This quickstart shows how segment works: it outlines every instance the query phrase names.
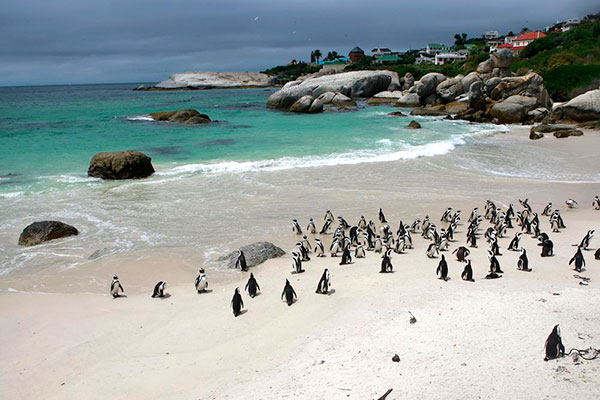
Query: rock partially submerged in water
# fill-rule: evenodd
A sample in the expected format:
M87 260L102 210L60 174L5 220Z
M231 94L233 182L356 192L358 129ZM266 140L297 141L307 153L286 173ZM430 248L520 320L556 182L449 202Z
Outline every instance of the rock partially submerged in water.
M407 128L414 129L419 129L421 128L421 124L414 120L410 120L412 121L408 124Z
M192 109L182 109L184 110L166 111L161 111L148 114L156 121L164 121L168 122L181 123L187 125L191 125L206 124L212 122L209 116L205 114L200 113L196 110Z
M103 152L95 154L90 163L87 176L111 180L132 179L145 178L151 175L155 172L151 162L151 158L140 152L131 150L126 151L110 152Z
M248 267L253 267L262 263L270 259L279 257L285 254L285 251L269 242L257 242L252 244L241 247L241 249L244 253L246 261ZM229 268L234 268L239 255L239 251L234 251L227 255L219 258L216 261L222 261Z
M22 232L19 238L18 244L22 246L33 246L48 241L70 236L78 235L78 231L75 227L59 221L38 221L40 222L35 222L27 226Z
M583 136L583 132L581 130L575 129L570 129L568 130L560 130L553 133L554 137L557 138L565 138L573 136Z
M262 88L272 86L273 82L273 78L266 74L257 72L201 72L197 72L177 73L172 75L167 79L153 86L147 87L143 85L133 90L187 90L237 88Z

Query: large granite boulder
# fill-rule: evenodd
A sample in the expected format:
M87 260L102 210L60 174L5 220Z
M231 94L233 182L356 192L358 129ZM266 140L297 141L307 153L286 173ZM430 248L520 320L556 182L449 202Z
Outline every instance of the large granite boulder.
M502 101L494 104L489 111L490 115L501 123L516 123L526 121L528 112L536 108L537 100L535 97L531 97L518 95L513 95Z
M419 97L416 93L404 92L397 100L396 105L400 107L416 107L421 105Z
M475 80L471 85L469 89L468 95L469 107L476 111L480 111L478 110L484 111L486 108L486 100L485 95L483 92L483 82L480 80Z
M394 91L385 91L378 93L367 101L367 104L373 105L380 104L396 104L398 100L403 94L399 89Z
M306 95L297 100L289 109L290 112L307 113L317 113L323 111L323 104L320 100L316 99L312 96Z
M151 158L140 152L131 150L126 151L110 152L103 152L95 154L90 162L88 172L88 176L111 180L144 178L150 176L155 172L151 162Z
M352 107L357 105L355 101L341 93L335 92L327 92L320 95L317 99L325 105L340 107Z
M433 94L435 94L437 86L441 83L447 79L447 77L440 73L433 72L425 75L418 81L415 83L416 93L419 97L422 103L425 104L426 99Z
M33 246L47 241L70 236L78 235L78 231L75 227L59 221L42 221L38 222L35 222L27 226L22 232L17 243L22 246Z
M321 76L287 83L282 89L272 94L267 101L267 107L272 109L289 110L292 105L303 96L309 95L316 98L322 94L329 92L337 92L349 97L371 97L380 92L387 90L394 79L398 82L397 74L389 71L354 71L337 74Z
M492 72L494 67L493 62L491 58L489 58L478 65L476 72L480 73L481 74L488 74Z
M493 68L508 69L511 65L513 60L513 54L511 50L504 48L493 52L490 58Z
M573 136L583 136L583 132L581 130L575 129L570 129L568 130L560 130L553 133L554 137L557 138L565 138Z
M472 84L476 81L481 81L481 78L479 73L475 71L473 71L465 76L462 80L463 89L463 93L467 93L469 90Z
M252 244L241 247L245 257L246 261L248 267L253 267L262 263L270 259L279 257L284 255L285 253L282 249L269 242L257 242ZM223 262L228 268L234 268L239 255L239 251L234 251L226 255L219 258L216 261Z
M600 89L591 90L574 98L567 102L555 107L551 115L556 120L564 120L582 122L600 120Z
M502 78L490 93L489 97L494 100L502 100L514 95L534 97L538 100L536 105L544 107L550 108L552 104L548 93L543 84L543 78L536 73L531 72L523 76Z
M407 72L404 76L400 81L400 82L402 86L402 90L407 90L411 88L414 84L415 83L415 79L413 75L409 72Z
M439 84L436 88L437 95L441 99L443 103L448 103L453 101L460 95L464 93L463 85L462 81L465 77L462 75L458 75L455 77L446 79Z
M164 111L154 112L149 114L152 119L156 121L162 121L178 123L182 123L187 125L204 124L212 122L208 115L199 113L197 110L191 109L184 109L182 110L168 111Z
M239 88L262 87L272 86L273 82L271 77L267 74L255 72L188 72L186 73L179 73L171 75L168 79L157 84L148 90L197 89L226 88Z

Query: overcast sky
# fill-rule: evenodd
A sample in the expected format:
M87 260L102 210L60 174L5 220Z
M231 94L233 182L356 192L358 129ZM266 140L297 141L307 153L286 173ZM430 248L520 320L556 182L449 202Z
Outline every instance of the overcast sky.
M195 70L215 70L222 71L259 70L286 63L293 58L308 61L312 49L318 48L324 53L332 49L345 54L357 44L367 52L374 47L389 47L395 50L423 47L427 42L453 43L453 33L464 32L476 37L486 30L518 31L523 27L540 29L556 21L600 11L598 0L517 0L488 1L442 0L395 1L357 0L265 0L261 1L239 0L200 1L182 0L0 0L0 85L161 81L171 73Z

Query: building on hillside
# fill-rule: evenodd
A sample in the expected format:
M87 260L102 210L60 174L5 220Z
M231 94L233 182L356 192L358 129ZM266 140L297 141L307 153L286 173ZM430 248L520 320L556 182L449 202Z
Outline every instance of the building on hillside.
M452 63L458 61L463 61L467 58L466 57L465 55L453 52L454 53L444 53L436 54L434 60L434 64L437 65L443 65L447 63Z
M420 52L418 57L416 58L415 63L415 64L419 65L420 64L431 64L434 62L435 58L434 56L424 52Z
M544 29L547 32L553 32L560 33L568 31L581 23L581 20L577 18L571 18L566 20L557 22L553 25Z
M508 35L504 37L504 43L507 44L512 44L517 36L515 35Z
M494 40L489 40L486 42L487 46L489 46L491 52L495 51L496 48L501 45L504 44L504 40L500 39L492 39Z
M483 38L486 40L490 40L497 39L500 37L500 33L499 32L494 30L489 30L491 31L488 31L483 34Z
M402 60L402 57L397 53L395 54L385 54L375 58L375 62L379 64L390 63L395 63Z
M319 60L318 65L322 66L323 71L324 70L332 70L338 72L342 72L346 66L350 63L348 57L339 57L333 60Z
M545 33L538 31L529 31L531 32L526 32L516 37L513 41L513 45L516 47L524 47L528 45L535 40L547 36Z
M377 58L382 56L385 55L389 55L394 53L391 49L387 48L375 48L371 50L371 55L373 58Z
M442 43L429 43L424 51L429 54L433 55L448 51L450 50L447 46Z
M348 56L351 62L353 63L357 62L364 56L364 52L360 47L356 46L350 51Z

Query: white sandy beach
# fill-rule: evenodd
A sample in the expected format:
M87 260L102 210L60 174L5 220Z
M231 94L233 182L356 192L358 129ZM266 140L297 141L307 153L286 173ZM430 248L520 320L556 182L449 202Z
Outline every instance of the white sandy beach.
M200 264L196 244L186 250L162 248L152 252L110 255L72 270L56 266L0 276L1 357L0 386L9 399L149 399L282 399L376 399L392 388L387 399L598 398L600 383L600 359L575 364L568 358L544 362L544 343L553 326L560 323L565 348L600 348L600 323L596 315L600 305L600 263L592 255L600 245L600 236L593 237L591 251L584 251L587 267L581 275L591 278L589 286L581 286L568 262L577 244L590 228L600 232L600 211L591 210L592 197L600 194L600 182L587 179L576 182L540 180L460 169L471 155L459 153L417 160L271 172L252 177L272 203L259 206L241 198L239 207L249 206L245 221L254 221L255 230L245 230L242 245L259 240L271 240L288 254L251 269L263 292L252 300L243 292L246 313L234 319L229 303L236 287L244 288L249 272L207 270L210 293L197 295L192 284ZM392 258L395 274L379 274L380 256L371 252L351 265L339 266L339 258L312 258L301 275L292 275L290 252L297 238L288 227L292 218L298 218L303 229L311 216L320 224L327 207L354 225L362 214L376 222L378 208L382 206L394 232L401 218L405 223L428 214L437 225L445 207L462 210L462 222L447 255L451 279L445 283L434 276L439 259L425 257L426 240L413 234L414 248ZM459 279L463 266L450 254L458 245L465 245L466 220L473 206L482 209L487 198L504 207L528 196L534 211L540 213L549 200L561 210L567 229L551 234L547 217L540 216L542 228L555 243L555 257L541 258L536 239L523 235L522 246L527 250L532 273L516 270L517 253L505 250L516 229L500 240L502 279L484 280L489 264L485 239L471 253L475 283ZM539 150L557 157L529 167L536 171L569 165L573 170L600 175L597 152L598 132L586 131L586 136L559 140L549 136L536 142L529 141L523 127L512 127L511 132L493 139L504 149L514 146L516 155L503 154L506 163L528 167L526 156ZM314 292L324 268L331 269L333 292L326 296ZM289 307L279 299L287 277L298 293L298 302ZM112 299L107 290L114 272L120 276L127 298ZM167 280L168 299L150 299L152 286L159 280ZM580 206L567 210L563 201L572 196ZM234 233L236 226L228 220L223 222ZM409 310L418 320L409 324ZM398 364L391 361L395 353L401 358ZM327 235L323 242L328 246L332 235Z

